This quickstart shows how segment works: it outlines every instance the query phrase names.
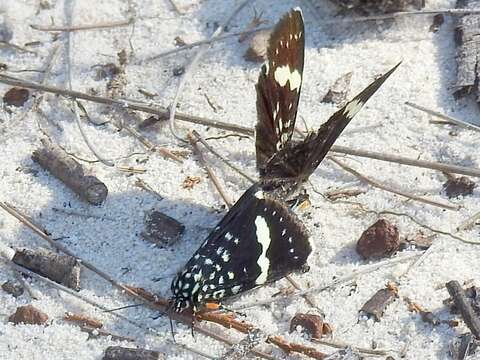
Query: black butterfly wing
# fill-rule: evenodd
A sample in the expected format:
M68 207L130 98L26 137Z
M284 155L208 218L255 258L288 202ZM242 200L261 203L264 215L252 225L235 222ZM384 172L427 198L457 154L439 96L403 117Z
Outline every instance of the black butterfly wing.
M386 80L396 69L400 63L386 73L377 79L362 91L343 107L331 116L328 121L323 124L318 131L309 135L304 141L288 147L275 154L265 167L265 173L272 178L297 178L299 182L305 181L315 170L326 155L338 137L353 118L361 109L372 95L377 91Z
M292 136L294 130L303 74L304 58L304 26L302 14L300 9L293 9L283 16L274 29L269 40L267 52L267 61L262 67L256 87L257 99L256 150L257 166L261 173L268 160L278 151L285 148Z
M282 203L267 196L258 186L254 185L243 195L188 262L183 270L172 282L172 290L177 301L188 299L189 304L194 306L209 300L220 300L225 298L281 278L294 271L302 269L311 251L307 230L297 217Z

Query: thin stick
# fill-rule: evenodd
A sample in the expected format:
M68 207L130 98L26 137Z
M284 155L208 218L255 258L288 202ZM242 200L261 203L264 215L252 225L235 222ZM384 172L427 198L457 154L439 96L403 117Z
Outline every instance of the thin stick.
M212 148L208 143L208 142L203 139L197 131L193 130L192 133L196 138L196 139L204 145L209 151L220 159L228 166L253 184L257 181L255 180L246 174L241 170L239 168L232 164L226 159Z
M184 142L186 140L177 134L175 126L175 115L176 109L180 99L181 94L190 74L192 74L209 46L204 47L199 49L197 53L193 57L192 61L187 68L177 87L174 98L170 105L169 123L169 127L171 132L174 137ZM255 0L243 0L232 12L223 24L216 29L211 37L214 38L220 35L228 25L231 21L246 5Z
M175 12L180 16L184 15L180 10L174 1L175 0L168 0L168 1L172 7Z
M143 105L126 100L114 99L106 97L95 96L76 91L71 91L56 87L43 85L10 76L4 74L0 74L0 83L32 89L85 100L98 103L121 106L151 114L166 117L170 113L167 109ZM354 149L342 146L335 145L331 147L331 152L361 157L369 158L382 161L423 168L431 169L437 171L470 176L475 177L480 177L480 169L429 161L413 159L400 156L369 151ZM254 136L254 130L251 128L223 122L206 118L180 113L176 112L175 118L178 120L221 129L251 136Z
M456 230L459 231L463 231L469 229L475 225L476 221L480 219L480 211L479 211L464 221L458 226Z
M331 289L339 285L347 283L360 276L377 270L384 267L388 267L419 257L424 252L422 252L391 259L371 265L367 265L359 269L352 271L352 273L344 277L335 280L329 284L311 288L310 289L283 296L273 298L262 301L257 301L254 303L246 304L231 308L231 310L237 311L278 302L287 299L294 297L298 297L307 294L316 293Z
M197 143L192 134L188 133L187 138L192 146L196 155L203 166L207 172L210 179L219 193L229 209L233 205L227 194L223 190L218 180L213 172L205 160L202 153L197 144Z
M0 83L3 83L15 86L53 93L67 97L80 99L103 104L119 106L159 116L164 118L169 116L169 112L167 109L159 107L152 107L132 102L132 101L108 98L108 97L95 96L80 92L51 86L44 85L28 81L3 74L0 74ZM253 130L249 128L223 122L176 112L175 118L178 120L203 125L210 126L226 130L240 132L244 134L253 134Z
M336 158L334 157L328 157L329 161L330 160L346 171L350 173L356 177L360 180L372 186L388 192L390 192L407 198L411 200L418 201L430 205L450 210L458 210L458 207L451 205L438 202L418 196L401 191L385 185L363 175L358 172Z
M126 20L122 20L105 23L91 24L82 25L60 26L46 26L31 24L30 27L35 30L39 31L50 32L67 32L87 30L96 30L127 26L134 22L133 18Z
M391 353L396 353L399 351L393 350L375 349L375 350L351 345L346 343L336 342L328 340L313 338L311 340L316 343L327 346L340 349L345 348L351 348L355 351L368 355L381 356L386 356Z
M184 51L200 46L204 45L208 45L234 37L238 36L247 35L266 30L271 30L274 26L264 26L266 27L261 27L254 29L249 30L245 30L238 32L221 35L213 38L201 40L199 41L193 42L171 50L165 51L161 53L142 60L142 62L148 62Z
M332 152L355 156L364 157L382 161L397 163L404 165L426 168L442 172L466 175L474 177L480 177L480 169L447 164L422 160L412 159L400 156L369 151L352 149L342 146L334 145L332 148Z
M405 102L406 105L416 109L437 117L464 128L480 132L480 127L470 123L454 118L424 107L407 101L408 102Z

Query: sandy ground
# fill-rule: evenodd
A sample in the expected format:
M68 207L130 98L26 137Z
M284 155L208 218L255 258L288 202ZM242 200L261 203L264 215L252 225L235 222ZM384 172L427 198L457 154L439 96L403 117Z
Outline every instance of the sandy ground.
M109 160L136 154L115 163L147 170L144 174L129 174L101 164L82 162L106 184L109 190L108 200L99 208L86 204L31 160L31 152L40 146L42 136L37 123L59 144L83 159L96 160L81 138L68 102L47 94L40 108L49 120L29 110L32 98L23 107L0 111L0 200L10 203L41 224L66 247L124 283L143 287L168 298L171 277L187 260L225 211L222 201L192 155L180 164L146 151L139 142L111 124L119 118L107 107L83 102L92 120L105 125L82 124L96 150ZM465 101L455 101L451 94L456 71L452 19L448 17L438 33L428 32L432 17L407 17L391 23L344 25L330 23L336 10L331 4L319 2L319 19L305 9L307 43L303 87L298 114L314 129L336 110L334 105L319 101L338 77L353 70L351 96L402 59L403 64L355 119L337 143L349 147L479 168L478 132L429 123L431 117L406 107L403 102L410 101L470 121L478 118L478 107ZM450 232L480 209L478 189L471 196L449 200L441 190L446 177L435 171L354 157L344 159L350 166L390 186L439 201L460 205L458 212L414 202L361 184L357 179L326 160L311 178L309 189L313 208L300 215L311 233L315 251L310 258L311 271L294 277L305 288L326 284L368 264L354 251L357 238L379 216L374 212L389 211L408 214L429 227ZM403 351L406 359L447 359L450 341L467 330L463 323L457 328L425 324L399 299L389 306L380 322L358 320L358 309L388 281L397 281L400 297L409 297L445 320L452 317L441 302L448 297L447 290L438 287L451 279L480 281L478 262L480 246L466 244L445 235L437 235L426 259L401 276L412 262L381 269L355 279L354 284L342 285L313 296L333 331L333 339L357 346L394 350L394 359ZM95 65L116 62L119 50L135 51L126 68L125 97L149 102L137 89L159 94L151 101L168 107L180 78L172 75L173 68L188 64L193 53L184 52L154 61L142 60L175 47L174 37L179 36L188 43L211 36L215 22L222 23L235 6L234 0L175 0L186 15L178 17L166 1L132 1L138 20L131 26L72 33L72 88L106 95L106 80L95 80ZM164 352L169 359L190 359L200 357L172 345L168 319L140 306L121 311L128 318L158 330L159 335L149 334L37 281L29 280L42 297L34 301L26 294L17 299L0 290L0 359L100 359L107 345L133 345L105 338L90 339L76 327L60 321L66 311L82 313L101 320L110 332L136 338L136 345ZM29 25L89 24L126 19L130 14L126 0L49 1L50 9L40 9L38 0L2 0L0 17L14 33L11 42L20 45L37 40L36 55L0 47L0 62L7 64L10 74L34 81L42 79L34 70L43 69L54 46L61 46L46 83L67 88L65 35L33 30ZM233 39L215 45L207 52L182 93L179 111L247 126L255 125L255 85L260 65L247 62L242 57L247 45ZM258 307L245 311L246 319L269 333L283 335L286 339L312 345L299 333L289 333L289 319L298 312L319 312L295 298L265 307ZM153 247L141 238L144 213L153 207L181 221L187 229L180 243L168 248ZM256 177L254 147L251 139L231 137L209 141L215 149L250 175ZM133 303L90 271L83 271L81 294L112 309ZM11 247L38 247L47 245L4 211L0 213L0 242ZM206 156L232 200L238 198L250 184L210 154ZM30 303L50 315L49 326L16 325L6 322L17 306ZM227 350L222 344L200 335L193 339L187 326L176 325L177 341L219 356ZM253 5L271 24L291 7L301 5L298 1L258 1ZM362 204L369 213L350 203L330 203L317 193L340 188L359 188L367 191L350 201ZM231 307L267 298L289 285L283 280L228 302ZM153 143L180 150L183 145L173 139L165 123L143 133ZM406 216L384 215L398 226L402 237L412 237L422 228ZM247 6L234 20L228 31L242 31L253 16L253 6ZM140 178L164 197L163 201L134 185ZM202 177L200 183L190 190L181 187L187 175ZM427 1L427 8L454 7L452 0ZM3 261L0 265L0 284L14 277ZM478 240L478 227L457 235L472 241ZM220 130L195 127L205 137L225 134ZM238 333L210 326L238 340ZM287 357L280 350L272 349L277 358ZM315 345L327 354L336 350ZM178 128L182 131L189 129L182 123ZM206 97L217 107L214 112ZM411 249L395 257L415 252ZM1 95L8 88L1 85Z

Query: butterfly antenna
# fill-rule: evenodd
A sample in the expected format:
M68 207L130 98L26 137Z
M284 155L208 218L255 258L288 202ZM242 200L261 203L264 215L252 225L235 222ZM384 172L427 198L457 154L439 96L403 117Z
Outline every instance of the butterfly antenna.
M176 343L175 337L175 333L173 323L172 314L174 305L174 301L172 300L170 300L168 307L167 307L165 312L168 316L169 317L170 327L172 338L174 343Z

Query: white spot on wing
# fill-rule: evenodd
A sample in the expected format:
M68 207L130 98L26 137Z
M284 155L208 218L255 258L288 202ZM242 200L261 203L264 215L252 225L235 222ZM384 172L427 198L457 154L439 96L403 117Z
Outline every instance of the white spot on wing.
M229 232L228 231L225 235L225 239L228 241L232 239L233 237L231 233Z
M226 250L225 250L222 255L221 258L222 258L224 262L228 262L230 259L230 255L228 251Z
M349 103L347 104L345 108L344 113L348 118L353 118L360 110L363 106L365 104L361 101L357 99L358 100L353 100Z
M257 263L261 269L261 273L255 281L256 284L262 284L266 282L270 265L270 260L267 258L266 253L269 247L271 242L270 231L267 223L263 217L257 216L255 220L257 240L261 245L262 247L261 253L257 261Z
M254 196L258 199L264 199L264 196L263 191L260 190L256 192L255 191Z
M232 272L228 272L227 275L230 280L234 279L234 273Z
M233 294L237 294L240 291L241 287L240 285L235 285L237 286L233 286L231 289L231 291Z
M292 72L289 65L285 65L279 67L275 69L274 77L277 82L281 87L286 86L287 82L289 82L290 90L299 89L301 84L302 79L300 74L296 68Z

